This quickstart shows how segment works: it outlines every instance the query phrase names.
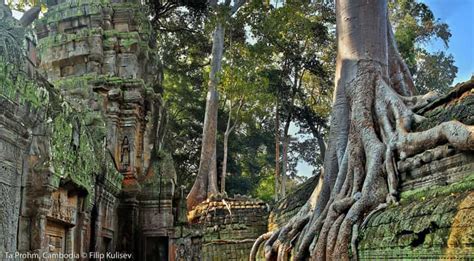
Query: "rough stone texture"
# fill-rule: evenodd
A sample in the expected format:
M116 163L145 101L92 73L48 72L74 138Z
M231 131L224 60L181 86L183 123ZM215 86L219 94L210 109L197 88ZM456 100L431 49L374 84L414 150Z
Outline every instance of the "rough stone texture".
M23 164L26 159L28 142L31 139L23 120L28 114L27 111L21 109L14 103L0 96L0 193L0 205L3 209L0 213L0 253L9 252L14 252L17 248L17 241L18 219L20 213L21 199L21 192L20 188L24 185L25 172L23 169Z
M302 184L298 186L296 190L290 193L284 198L278 201L275 206L270 213L269 217L268 226L268 230L272 231L279 228L288 221L291 217L295 215L306 202L306 201L311 195L313 191L317 184L319 176L314 176L309 179Z
M467 125L474 125L474 78L466 82L456 85L451 91L435 100L426 106L423 107L416 111L418 113L426 117L426 119L420 123L414 125L414 131L422 131L433 127L441 123L455 119Z
M474 153L469 151L457 151L448 144L446 144L428 150L398 162L398 167L401 177L401 189L402 191L435 185L445 185L453 183L462 179L474 171ZM414 131L422 131L437 125L441 123L455 119L469 125L474 125L474 78L469 81L459 84L446 94L420 109L416 112L427 118L420 123L414 126Z
M27 30L21 27L17 21L13 18L11 12L7 7L0 4L0 38L5 39L0 45L0 142L0 204L1 208L0 215L0 253L17 251L21 246L22 242L18 236L18 232L21 228L21 217L26 206L24 199L26 195L23 189L28 186L31 179L29 167L30 157L38 147L36 142L33 146L31 142L39 140L32 135L41 133L33 133L32 130L40 130L34 126L37 119L41 119L43 115L30 106L24 106L23 101L16 92L17 86L13 86L12 76L16 76L18 82L27 83L29 77L34 77L34 65L30 62L35 60L23 56L25 50L31 51L34 46L27 34ZM13 68L25 70L26 74L13 72ZM11 32L9 36L3 35L5 31ZM32 229L32 233L37 232Z
M457 152L448 145L443 145L433 149L427 150L422 153L398 162L398 169L402 179L401 190L405 191L422 187L426 187L436 185L447 185L461 180L468 175L474 172L474 153L470 152Z
M401 178L400 190L402 191L400 205L391 207L372 216L368 221L366 227L361 229L359 241L359 257L363 260L386 259L470 259L474 258L474 224L472 223L474 215L474 187L473 183L474 163L474 153L470 151L457 151L448 144L444 144L398 162L398 168ZM435 126L443 122L455 119L466 124L473 125L474 105L474 81L470 80L455 87L445 95L418 110L426 119L419 124L414 126L415 131L421 131Z
M240 198L218 199L210 199L198 205L194 210L190 212L188 217L194 228L201 230L202 236L202 247L201 258L204 260L247 260L254 241L259 236L267 231L268 206L264 202L245 197Z
M177 206L174 196L176 178L171 157L160 151L160 137L155 136L163 127L164 111L159 93L161 77L157 68L157 60L149 41L150 28L139 1L86 1L58 0L48 2L48 12L37 23L38 46L25 34L29 30L19 29L8 8L0 4L0 24L14 34L18 42L10 46L19 46L20 58L5 57L1 51L0 77L2 84L0 88L0 191L1 195L0 234L0 252L50 253L131 252L135 260L163 260L168 258L169 238L174 236L174 218ZM11 74L18 71L8 70L14 62L18 68L24 65L28 75L22 76L22 83L11 79ZM148 119L161 119L156 124ZM38 74L37 67L48 81ZM50 94L45 96L42 91Z
M399 206L391 207L374 215L363 229L359 239L359 259L364 260L395 259L474 259L474 246L473 242L474 234L474 187L472 183L468 191L454 191L448 194L440 192L438 196L431 194L426 196L422 193L410 200L403 201ZM447 187L430 188L431 192L437 188L441 191ZM470 181L464 181L462 183L473 182L472 177Z
M154 108L160 108L162 103L159 93L160 77L157 58L151 44L151 26L139 1L91 1L56 0L48 2L48 12L36 24L38 39L39 68L52 83L81 110L92 110L87 119L91 126L106 126L95 135L106 139L108 171L99 178L95 190L94 206L91 211L90 249L98 252L119 251L133 254L138 260L166 259L169 245L168 239L173 233L174 218L173 201L176 178L174 173L169 172L174 166L162 164L172 159L160 161L157 157L153 158L153 153L159 150L159 137L155 136L157 126L148 119L160 119L160 125L164 116ZM122 176L120 187L116 187L117 178L112 173L117 170Z

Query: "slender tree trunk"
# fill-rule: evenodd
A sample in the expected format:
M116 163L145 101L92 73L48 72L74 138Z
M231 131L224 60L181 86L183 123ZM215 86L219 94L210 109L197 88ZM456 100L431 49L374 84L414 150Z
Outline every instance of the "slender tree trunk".
M280 127L279 112L279 108L278 99L277 101L275 111L276 115L275 120L275 175L274 180L275 178L275 189L274 187L275 193L275 200L276 202L279 198L279 194L280 188L279 189L280 169Z
M200 162L199 169L195 182L190 192L187 197L187 205L189 210L207 198L209 194L214 194L218 193L217 182L216 153L217 114L218 112L218 96L217 87L219 82L218 73L220 72L224 46L224 29L222 23L218 22L214 31L213 36L212 56L211 65L210 77L206 102L206 112L204 121L202 143Z
M282 168L281 183L281 196L282 198L286 196L286 185L287 181L288 161L288 147L290 139L290 136L288 135L284 135L284 137L282 149L283 164Z
M226 129L224 136L224 143L223 145L224 147L222 167L221 184L221 193L225 193L225 180L227 172L227 168L228 148L228 142L230 134L231 134L236 127L238 123L238 119L242 108L244 103L244 101L243 97L239 100L239 104L238 108L236 112L236 118L234 122L235 123L231 125L231 119L233 107L231 103L229 109L229 114Z
M293 85L291 91L291 98L290 107L288 111L288 115L285 124L283 134L283 163L281 176L280 193L282 197L286 197L286 182L287 178L288 160L288 147L290 140L288 133L292 118L293 111L294 101L298 87L301 85L301 79L299 82L299 71L295 66L294 71L294 80Z
M225 191L225 185L227 166L228 147L228 143L229 133L226 132L224 136L224 150L223 161L221 179L221 193L224 193Z
M326 150L326 144L321 134L322 133L318 133L315 137L316 137L318 144L318 145L320 152L320 158L324 161Z
M213 35L213 43L212 50L211 69L209 77L208 91L206 103L206 111L203 129L203 135L199 170L194 184L187 198L187 206L189 211L198 204L206 199L210 195L218 193L217 176L216 145L217 124L218 104L218 96L217 87L219 83L219 74L221 70L221 66L224 48L224 37L225 35L223 23L219 17ZM242 5L246 3L246 0L239 0L233 1L229 0L225 0L224 6L230 7L230 11L227 15L231 16L235 14ZM210 0L209 5L214 8L218 7L220 1L214 0ZM231 6L231 1L234 4Z
M283 145L283 162L281 184L281 196L284 197L286 196L286 182L288 166L288 148L290 140L290 135L288 134L291 121L291 114L288 115L288 116L285 124L283 138L284 136Z
M228 147L228 141L231 130L231 121L232 109L232 105L230 105L229 108L229 112L227 124L225 134L224 132L223 150L224 148L223 155L222 169L221 180L221 193L225 193L225 180L227 172L227 167Z
M387 0L336 0L336 14L338 50L336 69L336 85L332 116L328 150L325 157L324 171L309 201L284 227L274 232L265 245L266 258L284 260L291 248L294 260L303 260L309 257L313 260L349 260L349 246L353 257L357 257L357 237L359 225L363 224L364 217L396 200L398 178L395 159L398 157L402 159L443 143L448 143L460 150L474 150L474 126L467 126L455 121L446 122L426 131L418 132L411 132L411 123L420 120L420 116L416 114L410 109L426 102L426 96L405 96L413 94L413 82L406 67L397 50L387 15ZM296 245L291 242L297 237Z

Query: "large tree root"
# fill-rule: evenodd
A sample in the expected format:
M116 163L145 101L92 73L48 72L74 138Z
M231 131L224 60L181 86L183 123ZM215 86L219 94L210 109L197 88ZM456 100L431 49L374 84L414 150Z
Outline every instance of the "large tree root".
M269 239L273 232L268 232L264 234L263 234L256 239L250 253L249 259L250 261L254 261L256 260L256 256L260 245L266 240Z
M420 96L413 98L402 96L390 84L390 80L383 78L382 66L372 61L359 61L357 75L346 91L351 110L350 118L351 120L346 149L331 195L323 211L316 216L306 209L306 213L299 213L297 218L291 220L287 225L272 233L265 244L265 257L269 260L288 260L291 253L295 261L310 258L316 260L346 260L357 257L357 235L359 227L365 225L364 219L369 218L374 213L397 201L398 174L395 162L398 158L404 158L447 142L460 150L474 150L474 126L467 126L455 121L446 122L426 131L410 133L412 123L422 118L411 110L422 104L426 104L432 96Z

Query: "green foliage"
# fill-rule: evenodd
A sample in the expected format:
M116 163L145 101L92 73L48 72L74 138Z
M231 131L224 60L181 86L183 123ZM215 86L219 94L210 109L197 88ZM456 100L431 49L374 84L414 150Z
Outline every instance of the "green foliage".
M227 128L229 113L231 117L231 124L236 126L229 138L228 150L227 181L228 194L257 194L259 181L271 175L274 168L275 131L274 126L275 112L274 107L278 97L283 116L290 111L291 79L303 78L297 92L292 92L296 100L292 109L295 114L301 115L296 119L308 134L310 127L304 124L318 125L323 124L329 112L328 106L320 101L330 102L335 55L334 46L331 42L334 36L330 24L334 22L334 14L330 5L304 3L292 1L280 8L273 9L256 1L250 1L231 17L227 16L224 9L213 12L197 12L192 9L172 8L158 18L154 27L161 31L158 35L158 45L164 67L164 96L169 110L169 122L165 145L173 154L179 183L191 187L198 169L204 113L205 98L210 67L211 37L217 19L224 23L225 29L225 48L219 87L220 103L218 115L217 150L218 173L220 174L223 155L223 135ZM306 150L314 151L314 147L306 146Z
M416 55L417 67L420 68L414 76L415 81L419 92L424 93L434 89L445 94L448 91L456 76L458 69L454 64L454 60L453 56L442 51L433 53L429 53L424 50L419 50Z
M455 66L453 57L442 52L429 53L425 47L427 43L433 40L441 40L447 49L451 35L448 25L435 18L434 14L427 5L416 0L401 0L399 1L389 1L389 9L391 22L395 32L395 36L399 50L415 80L415 84L419 93L424 93L431 90L436 90L440 92L444 92L449 88L457 73L457 67Z
M265 201L270 202L274 197L275 191L275 178L272 172L274 171L272 171L266 175L262 178L261 178L255 193L257 197Z
M197 172L199 162L200 150L200 142L202 131L202 120L204 116L204 106L205 102L200 90L193 85L189 78L181 74L165 70L163 85L164 87L164 98L166 102L169 118L164 146L173 153L173 157L177 174L178 184L190 187L194 180L194 176Z
M265 53L275 67L270 76L270 87L277 100L282 125L288 126L290 122L297 126L301 135L308 137L324 137L326 130L326 122L330 112L333 83L332 82L335 60L335 41L334 28L335 18L332 5L323 1L312 3L297 1L289 1L278 8L269 8L265 5L254 4L249 13L249 21L254 36L257 40L255 46L260 52ZM317 142L312 142L312 146L305 146L310 141L315 139L300 139L292 145L289 157L289 169L292 176L297 176L295 168L299 160L305 160L317 170L321 164Z

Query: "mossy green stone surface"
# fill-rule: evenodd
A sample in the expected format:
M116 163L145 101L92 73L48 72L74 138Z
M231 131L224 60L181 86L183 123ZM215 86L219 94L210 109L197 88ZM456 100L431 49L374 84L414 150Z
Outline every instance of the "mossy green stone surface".
M448 186L423 189L405 192L399 205L390 207L373 215L367 222L367 226L361 229L358 247L360 260L401 259L415 259L474 258L474 249L471 241L474 236L474 194L472 184L474 175L471 175L463 181Z

